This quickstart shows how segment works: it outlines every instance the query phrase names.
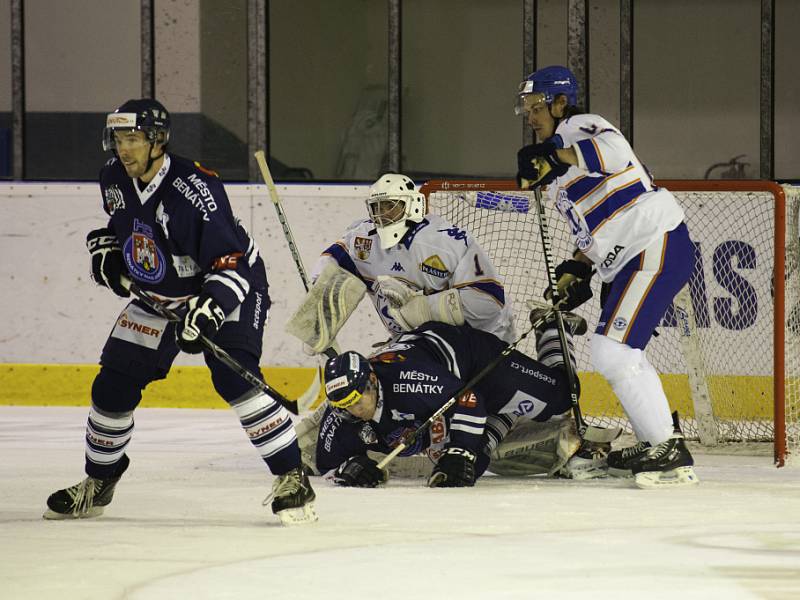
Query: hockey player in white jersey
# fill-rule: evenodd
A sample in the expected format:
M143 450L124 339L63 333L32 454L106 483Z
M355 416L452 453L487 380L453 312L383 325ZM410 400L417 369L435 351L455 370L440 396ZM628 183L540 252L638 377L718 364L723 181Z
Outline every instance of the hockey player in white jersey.
M426 203L424 195L416 191L413 181L402 174L384 174L372 185L366 202L369 219L360 219L349 226L342 237L325 250L313 270L315 282L310 294L292 318L287 329L308 343L315 352L322 352L331 345L336 334L366 292L392 338L432 320L458 326L468 324L477 329L490 332L509 344L516 338L511 300L506 296L502 280L488 256L469 232L425 210ZM324 412L324 406L298 424L298 432L304 463L315 470L314 451L319 424ZM504 438L514 421L504 416L486 424L495 441ZM310 330L316 333L312 341L302 335ZM334 308L346 304L347 308L342 315ZM328 318L319 320L320 308ZM561 449L560 465L566 460ZM347 291L360 288L360 293Z
M659 378L643 351L676 293L687 283L695 264L695 249L688 233L682 209L670 191L657 186L620 131L599 115L581 114L577 106L577 82L569 69L555 65L532 73L520 86L517 101L517 114L524 115L536 134L536 142L518 151L518 182L523 189L544 189L563 217L570 223L576 247L573 257L561 263L556 271L560 296L567 299L567 311L591 298L590 281L595 271L607 288L600 319L591 342L592 365L608 380L627 414L639 441L635 446L610 453L607 460L611 474L633 474L639 487L697 483L692 460L674 415L671 419L669 405Z

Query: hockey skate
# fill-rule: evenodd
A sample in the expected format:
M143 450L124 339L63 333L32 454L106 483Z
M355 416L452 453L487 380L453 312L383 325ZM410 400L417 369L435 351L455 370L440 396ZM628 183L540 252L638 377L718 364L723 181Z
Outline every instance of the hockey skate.
M534 326L537 331L541 332L555 322L556 318L552 305L535 301L527 301L528 306L531 310L529 316L530 321ZM564 323L566 331L573 335L582 335L586 333L587 329L587 323L585 319L579 315L566 311L561 311L562 319Z
M318 519L313 506L315 495L308 478L302 467L298 467L286 473L277 476L273 484L272 491L263 502L264 506L271 502L271 510L279 519L283 525L291 526L314 522Z
M556 475L559 477L577 480L585 480L606 477L608 474L608 467L607 460L611 447L611 443L593 442L584 439L575 453L559 471Z
M43 518L53 520L91 518L99 516L104 512L104 508L111 502L117 484L128 467L130 462L127 455L123 455L119 462L118 469L115 476L107 479L100 479L88 477L78 484L58 491L50 495L47 500L48 510L44 513Z
M645 489L667 486L677 486L698 484L699 480L693 469L694 461L684 441L682 434L674 434L671 438L664 442L648 449L632 466L635 482L638 487Z
M608 474L613 476L626 478L632 476L632 465L647 452L650 447L650 443L639 441L636 445L618 450L611 451L607 457Z

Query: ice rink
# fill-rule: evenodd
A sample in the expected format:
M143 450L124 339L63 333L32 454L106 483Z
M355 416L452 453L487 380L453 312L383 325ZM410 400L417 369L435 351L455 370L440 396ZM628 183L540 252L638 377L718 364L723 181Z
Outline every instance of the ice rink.
M579 483L558 480L485 477L472 489L427 489L421 480L392 480L383 490L338 489L314 477L318 524L284 529L262 503L273 480L244 436L232 411L141 409L136 412L136 431L128 451L132 463L103 518L84 521L45 521L41 517L49 493L82 480L85 409L0 407L0 597L4 600L147 600L431 598L478 599L488 598L673 599L800 598L800 469L775 469L765 450L745 455L694 451L701 485L690 489L646 491L633 488L630 481L610 479Z

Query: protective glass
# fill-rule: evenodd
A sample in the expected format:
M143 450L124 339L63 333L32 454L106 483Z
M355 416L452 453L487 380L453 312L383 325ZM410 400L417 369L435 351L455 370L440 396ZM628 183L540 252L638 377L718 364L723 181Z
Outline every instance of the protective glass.
M383 197L376 200L367 200L368 213L371 220L379 227L385 227L401 221L405 218L406 200L404 197Z

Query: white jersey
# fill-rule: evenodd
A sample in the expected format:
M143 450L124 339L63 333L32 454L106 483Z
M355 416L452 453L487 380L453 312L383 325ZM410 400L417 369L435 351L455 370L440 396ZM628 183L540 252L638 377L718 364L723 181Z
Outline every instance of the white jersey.
M592 260L602 281L610 282L624 265L666 233L679 225L684 219L684 212L673 195L666 189L656 187L650 174L637 158L628 142L617 128L598 115L586 114L571 117L562 121L556 129L556 136L562 139L564 147L574 147L580 165L570 167L568 171L548 186L547 192L559 211L570 224L577 248Z
M502 281L486 253L466 230L455 227L437 215L428 214L423 221L410 230L399 243L388 249L382 249L374 223L370 220L360 220L350 225L341 239L330 246L323 254L314 269L315 275L321 272L328 261L333 260L342 268L359 277L367 285L368 293L387 329L393 334L402 332L402 328L389 314L387 301L376 288L377 278L382 275L395 277L413 289L420 290L427 295L453 288L458 289L465 319L471 326L492 333L507 342L515 341L515 333L511 303L505 292ZM437 300L431 297L432 308Z

